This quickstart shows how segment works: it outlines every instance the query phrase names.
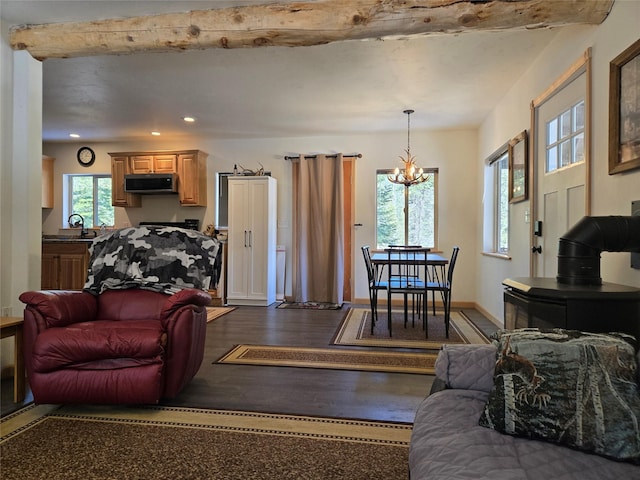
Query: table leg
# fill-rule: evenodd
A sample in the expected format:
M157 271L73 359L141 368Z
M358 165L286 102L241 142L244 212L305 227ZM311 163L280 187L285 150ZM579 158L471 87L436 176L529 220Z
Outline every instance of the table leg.
M392 316L391 293L390 289L387 289L388 294L387 297L387 305L388 319L388 323L389 337L392 337Z
M16 328L14 338L14 402L19 403L23 401L25 397L25 369L23 353L23 332L22 325L18 325Z

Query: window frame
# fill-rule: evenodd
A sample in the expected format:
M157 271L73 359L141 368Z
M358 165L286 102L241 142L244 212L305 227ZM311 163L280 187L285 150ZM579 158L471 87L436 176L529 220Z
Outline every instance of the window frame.
M63 209L62 228L69 228L68 221L69 216L76 212L72 211L73 199L73 192L72 183L74 178L81 177L92 177L92 183L93 207L92 218L92 225L85 224L85 228L99 228L102 224L96 225L95 219L99 218L97 198L98 198L98 183L99 179L107 179L112 180L112 175L109 173L96 174L76 173L64 174L63 191ZM111 207L114 211L114 223L115 225L115 208L112 204ZM105 225L107 227L114 227L114 225Z
M486 160L486 165L491 170L490 174L491 182L491 218L488 222L491 228L491 244L489 248L485 248L485 253L507 258L510 258L510 249L511 245L510 238L511 233L510 216L509 187L509 142L506 142L492 153ZM501 217L502 204L506 210L507 249L501 249L500 244L500 232L502 224ZM506 181L500 178L501 173L506 176ZM500 195L505 198L500 201ZM503 186L504 190L500 187Z
M437 252L439 243L438 220L439 216L438 211L438 195L439 173L439 167L431 167L429 168L423 168L424 173L433 176L433 203L434 207L433 222L434 245L428 247ZM380 244L378 238L378 206L377 201L378 193L377 188L379 175L387 176L394 173L394 169L376 169L375 186L375 228L375 243L378 249L383 248L379 246ZM411 194L411 187L409 187L409 194Z

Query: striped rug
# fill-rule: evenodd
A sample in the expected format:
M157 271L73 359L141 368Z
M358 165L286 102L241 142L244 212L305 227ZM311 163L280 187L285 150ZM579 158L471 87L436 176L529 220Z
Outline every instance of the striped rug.
M450 315L450 327L449 338L445 337L444 312L436 310L436 317L429 313L428 339L422 327L422 319L415 317L415 326L412 320L412 312L408 314L409 323L405 329L404 322L404 314L402 310L392 310L392 330L393 336L389 336L386 307L378 308L378 318L372 335L371 330L371 310L366 308L351 308L338 328L336 332L332 343L338 345L369 347L411 348L424 349L439 349L444 344L483 344L488 343L488 339L466 316L463 311L452 311Z
M237 307L206 307L207 313L207 323L208 323L234 310Z
M301 479L406 480L411 424L245 412L168 407L72 406L32 405L0 420L0 468L3 480L162 480L211 479L296 480Z
M222 357L213 363L267 366L315 368L403 373L424 374L433 375L437 352L428 352L413 353L357 349L329 348L316 348L258 345L237 345Z

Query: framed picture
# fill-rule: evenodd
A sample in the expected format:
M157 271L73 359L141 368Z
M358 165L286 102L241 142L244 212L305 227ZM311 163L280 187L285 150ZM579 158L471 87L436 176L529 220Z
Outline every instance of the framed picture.
M526 130L508 142L509 180L509 203L516 203L528 199L528 138Z
M609 130L609 175L640 168L640 39L610 62Z

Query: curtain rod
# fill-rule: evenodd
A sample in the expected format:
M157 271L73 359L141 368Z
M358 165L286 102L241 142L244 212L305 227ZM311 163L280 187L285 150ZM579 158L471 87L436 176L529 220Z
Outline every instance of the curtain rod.
M343 158L362 158L362 154L358 153L359 154L345 154L344 153ZM298 160L300 156L285 156L284 159L287 160ZM309 159L317 157L317 155L305 155L304 157L305 159ZM329 155L324 155L328 158L333 158L337 157L337 154L333 154Z

